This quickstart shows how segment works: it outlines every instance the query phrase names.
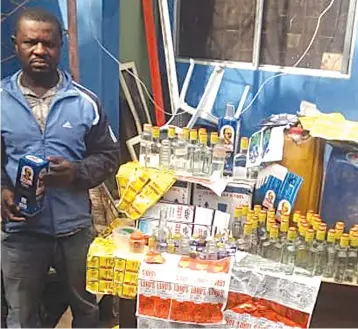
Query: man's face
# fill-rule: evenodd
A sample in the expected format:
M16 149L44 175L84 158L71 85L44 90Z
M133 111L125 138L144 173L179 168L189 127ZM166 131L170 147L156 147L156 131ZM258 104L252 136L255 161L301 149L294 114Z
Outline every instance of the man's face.
M15 39L15 49L24 71L31 73L49 73L55 71L59 62L61 46L62 42L56 25L50 22L44 22L23 18L19 23L18 30Z

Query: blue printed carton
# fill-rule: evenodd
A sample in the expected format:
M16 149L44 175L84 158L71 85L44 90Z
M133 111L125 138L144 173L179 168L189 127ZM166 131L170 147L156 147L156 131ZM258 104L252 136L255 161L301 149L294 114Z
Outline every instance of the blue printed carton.
M33 155L28 155L20 159L15 187L15 202L19 207L21 213L28 217L34 216L42 210L44 201L44 185L42 177L48 170L49 162Z

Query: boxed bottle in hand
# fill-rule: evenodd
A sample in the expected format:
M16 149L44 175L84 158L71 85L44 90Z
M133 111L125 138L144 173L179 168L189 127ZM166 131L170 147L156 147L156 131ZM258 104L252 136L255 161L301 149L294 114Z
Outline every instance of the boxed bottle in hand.
M15 187L15 202L19 207L21 213L28 217L33 216L40 212L43 207L44 195L44 189L43 176L48 170L49 162L33 155L28 155L20 159Z

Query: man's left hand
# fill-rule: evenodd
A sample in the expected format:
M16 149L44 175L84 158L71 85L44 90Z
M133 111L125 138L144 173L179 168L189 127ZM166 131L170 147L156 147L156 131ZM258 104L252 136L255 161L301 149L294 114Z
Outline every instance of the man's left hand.
M50 163L49 170L43 177L44 182L46 186L55 187L65 187L71 184L75 177L75 169L74 165L70 162L61 157L52 156L47 158Z

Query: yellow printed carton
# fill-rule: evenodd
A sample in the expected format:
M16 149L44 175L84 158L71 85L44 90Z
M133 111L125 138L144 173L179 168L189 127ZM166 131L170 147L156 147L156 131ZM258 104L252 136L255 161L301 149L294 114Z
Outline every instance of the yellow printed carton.
M99 283L99 293L108 294L112 294L113 292L113 281L104 280L100 280Z
M99 282L97 281L87 281L86 285L86 289L87 291L92 293L95 294L99 292Z
M125 274L125 272L121 271L114 271L114 282L117 283L123 283Z
M126 259L120 258L115 258L114 261L115 262L114 265L115 271L124 271L126 267Z
M88 268L86 271L86 278L87 282L92 281L98 281L99 279L99 270L97 269L92 268Z
M137 286L130 285L124 284L123 285L122 295L120 297L129 299L133 299L136 298L137 292Z
M124 277L124 284L133 285L135 285L136 287L138 280L138 271L137 273L133 272L130 272L126 271Z
M113 280L114 274L113 268L110 269L106 268L100 268L99 271L99 279L102 280Z
M120 296L122 295L123 289L123 284L124 283L114 282L114 294Z
M132 260L128 259L126 263L126 271L137 272L138 272L141 264L140 261L136 260Z

